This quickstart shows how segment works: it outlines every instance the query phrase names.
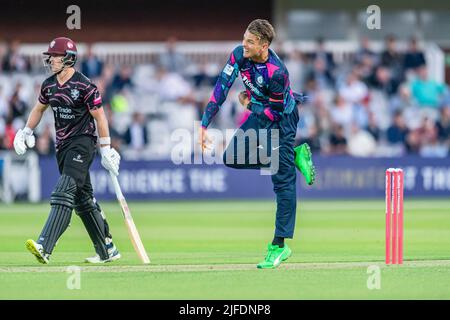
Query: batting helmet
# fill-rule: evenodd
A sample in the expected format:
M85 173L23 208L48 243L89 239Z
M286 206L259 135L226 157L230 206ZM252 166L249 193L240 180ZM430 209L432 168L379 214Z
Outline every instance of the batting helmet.
M47 51L42 54L49 56L45 60L48 65L49 63L50 56L60 55L63 56L63 63L64 67L71 67L76 64L77 56L77 49L75 43L71 39L64 37L58 37L50 42L49 46Z

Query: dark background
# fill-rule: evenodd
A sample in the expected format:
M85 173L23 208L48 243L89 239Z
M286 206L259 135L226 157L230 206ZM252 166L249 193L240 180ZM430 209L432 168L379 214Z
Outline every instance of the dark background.
M131 0L132 1L114 0L49 1L43 2L1 0L0 15L0 40L19 39L23 42L46 42L57 35L63 35L76 39L80 42L103 41L164 41L168 37L175 35L180 40L212 40L216 41L241 39L242 32L251 20L257 17L270 19L272 14L272 6L271 1L254 0L238 1L214 1L201 0L189 1L185 0L155 1ZM67 30L66 25L66 19L71 15L66 13L67 7L73 4L78 5L81 10L81 30Z

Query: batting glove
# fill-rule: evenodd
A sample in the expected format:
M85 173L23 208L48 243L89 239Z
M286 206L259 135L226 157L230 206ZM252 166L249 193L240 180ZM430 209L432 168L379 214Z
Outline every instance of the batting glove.
M109 146L105 146L100 148L100 152L102 157L101 162L102 166L107 170L111 172L118 177L119 173L119 169L120 161L121 158L118 152L114 149Z
M19 155L23 155L26 152L27 148L33 148L35 145L35 135L34 137L33 132L30 128L26 127L23 129L19 129L15 136L13 145L14 145L15 152Z

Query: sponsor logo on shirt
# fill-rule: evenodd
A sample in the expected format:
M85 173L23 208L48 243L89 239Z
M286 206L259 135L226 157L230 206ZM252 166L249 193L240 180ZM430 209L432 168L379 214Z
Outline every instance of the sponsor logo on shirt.
M75 156L73 159L73 161L75 161L81 163L83 163L83 159L82 161L81 156L79 153L76 158Z
M55 113L55 117L59 117L61 119L68 120L72 120L76 118L75 114L73 114L72 109L67 107L63 107L59 106L60 107L52 107L52 108Z
M262 95L261 93L251 82L245 75L242 75L242 77L244 84L248 87L249 87L250 90L260 96Z
M227 64L223 70L223 71L226 75L231 76L234 70L233 66L232 66L229 64Z

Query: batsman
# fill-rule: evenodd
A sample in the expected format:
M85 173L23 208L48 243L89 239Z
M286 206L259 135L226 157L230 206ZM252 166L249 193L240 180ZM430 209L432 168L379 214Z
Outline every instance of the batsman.
M267 150L266 154L272 163L277 159L278 167L271 176L277 203L275 230L273 241L269 243L266 258L256 266L263 269L277 267L291 255L292 251L285 242L285 238L293 238L296 214L296 166L300 171L309 185L313 184L315 179L315 169L312 162L310 148L306 143L294 148L294 144L299 114L297 105L306 99L303 95L295 93L290 89L289 74L284 64L274 51L269 48L275 34L273 27L267 20L258 19L251 22L244 33L242 44L234 49L220 75L202 118L202 123L199 136L202 149L209 148L210 139L207 133L207 128L225 100L230 88L240 72L246 91L240 92L239 99L242 105L252 112L248 118L236 132L224 153L223 158L224 164L230 167L238 169L256 169L267 167L267 163L260 154L260 150ZM272 143L276 131L278 136L278 146ZM265 138L251 132L258 133L262 131L266 132ZM258 138L255 144L251 140L251 136Z
M70 224L73 208L81 219L88 233L96 251L96 255L85 260L91 263L102 263L120 259L120 254L112 240L108 224L101 208L94 198L89 171L99 143L103 167L117 176L119 172L120 156L110 145L109 129L107 119L104 113L101 96L96 86L85 76L74 69L77 58L77 50L76 45L70 38L59 37L50 42L48 49L44 54L44 63L51 71L52 75L42 83L38 101L30 113L25 127L17 132L14 141L14 147L17 155L23 155L28 148L33 148L35 144L34 130L42 119L43 114L49 105L53 112L56 134L56 156L60 177L51 195L50 201L51 209L47 220L37 241L31 240L26 240L26 247L37 259L40 263L47 264L57 242Z

